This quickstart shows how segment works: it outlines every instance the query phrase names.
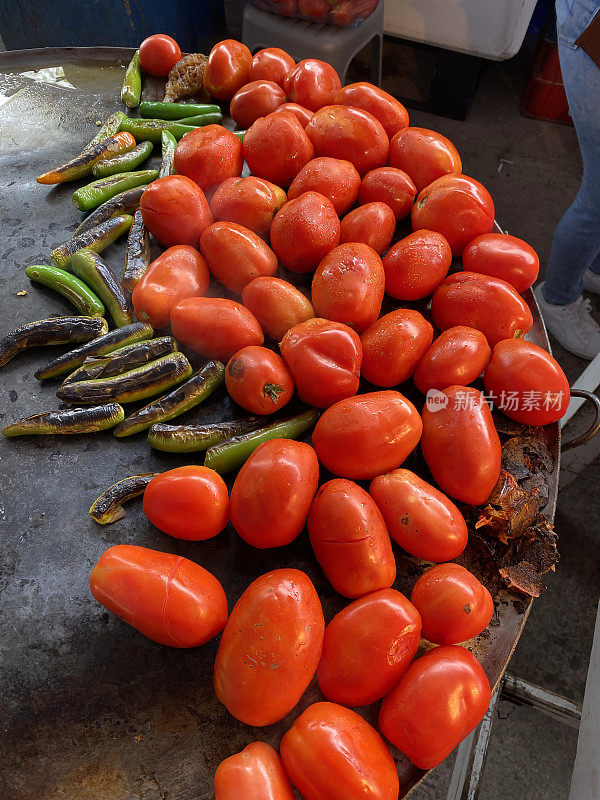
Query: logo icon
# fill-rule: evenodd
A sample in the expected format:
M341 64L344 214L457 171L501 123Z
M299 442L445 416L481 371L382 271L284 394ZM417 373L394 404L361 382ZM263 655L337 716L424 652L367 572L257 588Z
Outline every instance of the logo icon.
M429 389L426 395L426 408L431 412L435 412L443 409L448 405L449 399L445 393L436 389Z

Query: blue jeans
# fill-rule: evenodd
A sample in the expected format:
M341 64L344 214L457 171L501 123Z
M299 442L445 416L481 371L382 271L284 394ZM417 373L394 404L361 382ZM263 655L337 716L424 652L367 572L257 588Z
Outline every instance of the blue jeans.
M543 293L547 302L563 305L573 302L581 295L583 274L588 268L600 275L600 69L585 52L575 45L575 41L600 9L600 0L556 0L558 43L562 74L571 113L578 137L584 168L581 186L575 199L560 221L555 231L550 258L547 268Z

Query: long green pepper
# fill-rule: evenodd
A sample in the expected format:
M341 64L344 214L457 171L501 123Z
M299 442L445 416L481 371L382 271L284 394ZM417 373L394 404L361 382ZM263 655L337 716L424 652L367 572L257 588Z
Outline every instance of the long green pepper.
M126 70L121 91L121 100L128 108L133 109L139 105L141 96L141 90L142 74L139 56L139 50L136 50Z
M176 122L157 119L125 118L121 123L120 130L131 133L138 141L142 140L151 141L156 144L160 143L162 131L167 130L178 140L184 135L197 127Z
M153 149L153 144L150 142L142 142L129 152L99 162L92 167L92 176L100 178L131 171L147 160Z
M94 138L86 146L82 152L84 153L98 143L101 142L119 132L121 122L127 116L123 112L119 111L110 115L104 123Z
M30 279L56 291L65 297L83 314L104 316L105 306L97 296L83 281L71 274L57 267L42 265L33 265L25 269L25 273Z
M144 170L140 171L119 173L102 178L76 190L72 196L73 203L79 210L88 211L94 209L116 195L129 189L150 183L158 177L158 170Z
M177 145L177 141L173 135L167 129L161 132L162 160L159 172L159 178L165 177L174 174L174 156Z
M106 262L96 253L90 249L82 249L73 255L70 262L70 267L77 277L83 281L101 298L118 328L131 324L133 320L133 313L131 305L118 280Z
M144 101L140 103L139 112L140 117L144 118L164 120L179 120L217 112L221 113L220 107L215 104L200 104L154 101Z
M126 214L120 214L109 219L66 242L51 252L51 260L55 266L65 269L69 269L70 259L75 253L84 248L90 249L97 253L101 252L130 228L134 218Z

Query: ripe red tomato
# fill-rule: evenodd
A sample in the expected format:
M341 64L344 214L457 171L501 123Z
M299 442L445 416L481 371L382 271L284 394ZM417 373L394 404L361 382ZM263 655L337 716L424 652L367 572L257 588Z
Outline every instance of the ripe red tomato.
M564 416L570 401L570 386L567 378L557 361L547 352L535 344L521 340L509 339L497 343L494 348L491 360L485 370L484 379L487 392L492 395L494 402L509 418L527 425L545 425L559 420Z
M203 78L203 84L206 91L217 99L229 101L241 87L248 82L252 56L250 50L243 44L233 39L227 39L215 44L210 53L206 65Z
M383 202L390 206L397 221L402 219L410 213L416 193L416 187L408 175L401 170L390 167L380 167L367 173L362 180L358 194L358 199L361 204L378 201Z
M171 327L173 335L181 343L207 358L216 358L226 363L231 356L243 347L251 345L263 345L264 338L260 325L252 313L239 303L227 299L203 297L198 297L182 300L171 312Z
M284 407L291 399L294 389L294 382L292 374L281 356L264 347L258 346L248 346L240 350L231 358L226 367L225 378L226 387L233 400L244 409L254 414L265 415L273 413Z
M462 259L464 270L499 278L511 284L519 293L523 292L536 282L539 272L539 257L533 248L523 240L507 234L488 233L477 237L470 242L463 252Z
M254 56L250 65L248 77L249 81L265 80L274 82L283 88L283 84L286 74L296 65L294 60L285 50L278 48L265 48L257 52Z
M452 252L446 239L438 232L420 229L405 237L392 246L383 260L385 275L385 291L392 297L402 300L414 300L421 299L431 294L447 275L452 261Z
M192 179L205 193L210 194L227 178L241 176L243 165L242 144L234 134L220 125L213 124L197 128L185 134L179 142L175 151L174 162L177 173Z
M381 317L362 333L361 338L363 353L361 372L363 377L376 386L385 387L395 386L407 380L413 373L419 361L427 351L433 339L433 327L419 312L409 309L398 309Z
M137 319L151 324L153 328L161 328L169 325L171 309L185 298L204 295L209 286L210 276L207 264L196 249L188 245L179 245L167 249L156 259L152 262L134 289L131 297Z
M312 443L322 464L334 474L357 480L367 480L398 467L416 446L420 438L422 429L421 419L413 404L397 391L385 390L343 399L326 410L318 421L313 432Z
M314 148L303 127L292 112L285 113L273 113L259 119L245 132L243 143L244 157L249 168L254 175L264 178L282 187L288 187L303 166L314 157Z
M355 395L358 390L362 349L358 334L346 325L315 317L288 329L280 344L281 354L293 373L297 392L302 401L319 408L327 408L341 399Z
M346 243L333 248L321 261L316 271L312 282L311 291L312 300L315 311L319 316L346 324L359 332L363 331L376 320L380 312L383 299L385 278L381 259L377 253L367 245L360 243Z
M396 227L396 220L392 209L384 203L374 202L360 206L347 214L341 221L340 236L340 243L355 242L361 242L371 247L381 256L390 246Z
M304 572L294 569L278 569L263 575L250 584L235 605L222 635L214 666L214 686L217 697L234 717L248 725L263 726L277 722L293 709L300 699L313 677L321 654L324 630L324 619L319 597L310 579Z
M533 319L531 311L525 302L510 284L503 280L482 275L478 273L460 272L449 276L435 291L432 300L432 313L435 324L442 330L457 326L467 326L480 330L484 335L492 348L501 340L524 336L533 326Z
M234 222L245 227L264 238L268 237L274 215L288 199L283 189L263 179L252 176L244 177L226 179L218 188L211 198L210 205L215 222L220 221Z
M330 701L353 707L366 705L375 702L392 689L409 666L419 646L421 627L420 613L402 593L390 588L370 593L349 604L336 615L325 629L322 655L317 671L317 677L322 694Z
M284 90L277 83L268 80L256 80L242 86L230 101L230 115L239 127L245 129L250 127L258 118L263 117L272 112L286 101Z
M340 79L334 68L328 63L314 59L306 59L297 63L285 77L283 87L288 98L312 111L315 111L334 102L335 96L341 87Z
M409 122L409 116L407 110L396 98L370 83L360 82L344 86L338 93L333 102L339 105L345 105L359 108L372 114L381 124L390 140L399 131L405 128Z
M362 797L372 800L397 800L399 789L399 778L393 758L382 739L374 728L354 711L333 703L321 702L309 706L282 737L280 752L286 772L304 800L345 800Z
M272 113L276 114L288 112L293 114L304 129L314 114L315 113L296 103L284 103L276 109Z
M474 505L482 504L487 500L499 477L501 461L500 441L494 425L490 409L482 393L473 387L451 386L439 393L436 404L432 403L425 406L422 413L423 425L421 448L426 462L435 480L444 492L457 500Z
M190 465L169 470L156 476L148 483L143 496L143 505L144 511L150 522L162 531L176 538L195 541L212 538L222 531L229 521L229 497L227 488L221 476L213 470L200 466Z
M256 278L244 287L242 294L243 304L252 312L259 322L265 334L279 343L289 329L314 317L314 310L309 300L297 289L286 281L272 277Z
M322 157L311 160L301 169L290 186L288 192L288 198L291 200L308 191L317 192L330 200L334 207L337 215L340 216L353 206L356 201L361 180L359 175L354 166L347 160Z
M414 382L418 389L425 394L431 389L441 390L453 385L469 385L482 373L490 361L492 352L483 333L473 328L462 326L455 326L442 332L419 362L414 373Z
M334 207L330 200L315 191L307 191L294 199L290 199L276 214L271 225L271 245L279 260L285 267L295 272L303 273L313 271L326 254L339 243L340 222Z
M384 517L390 536L409 554L427 561L438 562L456 558L462 553L468 541L468 531L464 518L456 506L442 493L409 470L399 469L379 476L370 483L369 492Z
M200 242L201 250L210 270L214 277L230 290L239 294L248 283L257 277L274 275L278 265L276 255L266 243L254 232L233 222L216 222L203 232Z
M316 112L306 127L306 131L314 147L316 155L344 159L352 162L362 177L370 170L385 164L388 158L389 140L381 123L371 114L363 110L343 105L328 105Z
M178 174L157 179L148 185L141 198L140 207L144 224L161 245L166 247L185 244L198 246L201 234L213 221L212 214L204 194L194 181Z
M314 21L323 22L327 20L331 7L328 0L299 0L299 10L302 15Z
M423 625L422 636L431 642L443 645L457 644L471 639L479 634L488 626L494 611L493 600L487 588L468 570L456 563L446 563L437 565L427 570L417 581L412 591L411 600L421 615Z
M491 697L489 682L477 658L463 647L455 646L440 646L431 650L412 664L396 686L383 700L379 716L379 726L382 733L420 769L430 769L441 763L464 738L478 725L487 711Z
M436 179L419 193L411 215L413 230L426 229L437 231L445 237L451 247L453 255L460 256L465 248L476 236L490 232L494 224L494 203L486 188L476 180L465 175L449 174Z
M180 60L182 56L180 48L176 41L170 36L163 34L155 34L144 39L139 48L139 54L140 64L144 72L150 75L160 77L167 76L174 65Z
M227 621L227 600L221 584L210 572L184 557L132 545L116 545L105 551L90 574L90 590L96 600L121 619L155 642L172 647L184 648L201 646L219 634Z
M390 144L389 165L404 170L412 179L419 193L444 174L462 173L462 163L458 152L450 140L435 131L417 127L406 127L391 138Z
M277 751L265 742L257 741L250 744L240 752L222 761L215 772L214 781L215 800L238 800L242 797L248 800L295 800L294 794Z
M255 450L239 471L231 492L230 511L232 525L245 542L260 549L286 545L293 541L304 528L309 508L318 486L319 468L317 456L312 447L306 443L283 439L275 439L264 443Z

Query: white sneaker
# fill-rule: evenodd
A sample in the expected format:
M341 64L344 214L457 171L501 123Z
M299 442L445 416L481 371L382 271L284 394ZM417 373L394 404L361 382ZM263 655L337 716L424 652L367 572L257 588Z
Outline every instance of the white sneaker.
M542 294L543 282L534 288L534 293L546 326L549 331L563 347L580 358L591 360L600 352L600 327L591 316L591 304L589 299L585 300L581 297L567 305L557 305L547 302Z
M600 295L600 274L592 272L590 269L587 269L583 276L583 288L588 291Z

